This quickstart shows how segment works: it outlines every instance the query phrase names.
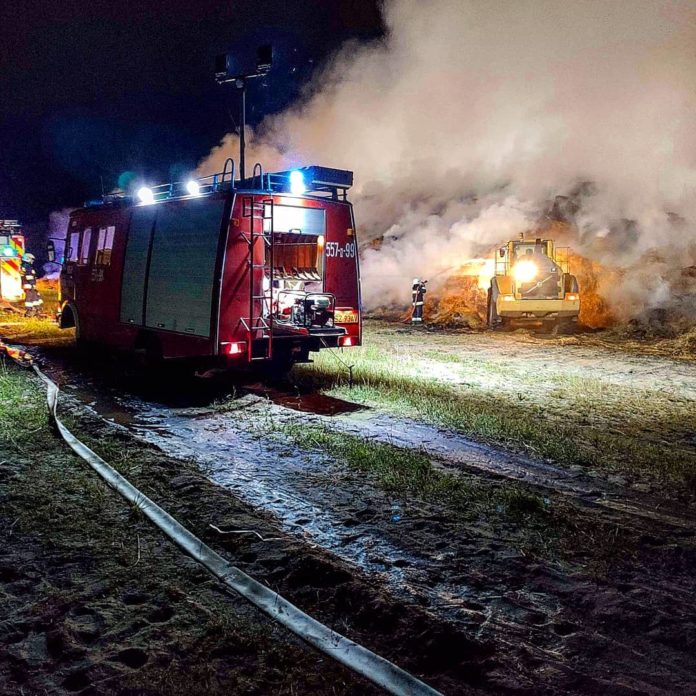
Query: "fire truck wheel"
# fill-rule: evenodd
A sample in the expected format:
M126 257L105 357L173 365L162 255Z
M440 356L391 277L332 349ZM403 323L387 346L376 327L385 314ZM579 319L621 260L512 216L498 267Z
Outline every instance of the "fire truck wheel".
M78 348L83 350L89 347L89 343L85 337L81 327L81 323L76 311L71 308L70 310L72 317L72 324L75 329L75 343Z
M283 382L286 378L288 373L294 364L294 360L288 353L275 354L271 361L263 365L262 370L264 379L270 382Z
M144 334L138 338L135 349L136 355L139 355L139 362L147 369L157 369L161 367L163 363L163 357L161 345L159 339L155 336L151 334Z

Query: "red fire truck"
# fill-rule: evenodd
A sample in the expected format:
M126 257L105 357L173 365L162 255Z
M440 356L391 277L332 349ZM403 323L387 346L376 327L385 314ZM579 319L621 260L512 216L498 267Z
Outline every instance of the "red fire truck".
M285 369L295 362L308 361L310 352L322 349L360 345L362 336L358 255L353 209L346 196L353 179L352 172L314 166L268 175L256 164L253 178L235 182L233 161L229 160L223 172L206 178L138 190L137 196L111 195L89 202L70 216L61 279L60 327L75 327L77 342L90 342L141 352L152 364L168 358L208 358L233 366L245 366L258 361Z

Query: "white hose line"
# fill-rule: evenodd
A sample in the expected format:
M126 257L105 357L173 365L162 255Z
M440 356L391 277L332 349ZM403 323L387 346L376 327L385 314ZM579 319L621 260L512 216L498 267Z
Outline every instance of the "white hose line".
M277 594L225 560L140 491L71 433L56 414L59 390L56 384L33 364L34 371L47 384L47 401L51 415L61 435L74 452L88 463L109 485L134 505L182 549L224 583L282 625L319 650L392 694L400 696L443 696L439 692L390 662L320 623Z

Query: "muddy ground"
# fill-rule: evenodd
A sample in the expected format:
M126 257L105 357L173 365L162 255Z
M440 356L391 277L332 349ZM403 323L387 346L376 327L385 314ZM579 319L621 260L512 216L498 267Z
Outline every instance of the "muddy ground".
M695 526L690 493L673 505L653 477L558 461L442 425L340 385L318 392L223 378L147 380L132 367L103 354L77 355L69 343L43 337L37 355L64 390L74 429L146 492L235 563L333 627L387 656L446 693L683 693L696 691ZM206 574L172 548L109 491L103 488L42 429L38 451L5 443L2 468L3 528L10 531L1 564L3 613L0 636L8 657L0 662L0 683L8 692L177 693L368 693L369 687L304 646L236 598L226 595ZM368 338L384 352L397 335L402 345L421 351L418 372L499 398L513 398L521 388L531 401L560 386L528 378L540 370L561 370L580 379L591 370L594 381L670 395L675 421L692 418L696 386L694 365L590 344L516 336L416 332L376 323L368 328ZM440 486L420 487L394 478L393 466L407 453ZM598 387L571 381L560 385L591 414ZM624 412L613 406L598 414L622 429L641 408L630 401ZM686 424L671 424L687 468L693 451ZM390 478L356 464L355 448L377 461L385 458ZM638 441L655 439L648 423L643 433L627 430ZM37 471L46 473L50 486L37 482Z

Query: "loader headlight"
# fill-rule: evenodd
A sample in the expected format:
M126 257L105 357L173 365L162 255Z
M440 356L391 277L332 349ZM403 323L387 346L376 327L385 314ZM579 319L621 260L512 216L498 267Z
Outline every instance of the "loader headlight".
M538 268L534 262L527 260L521 260L515 264L512 270L513 277L517 283L528 283L535 279L538 273Z

